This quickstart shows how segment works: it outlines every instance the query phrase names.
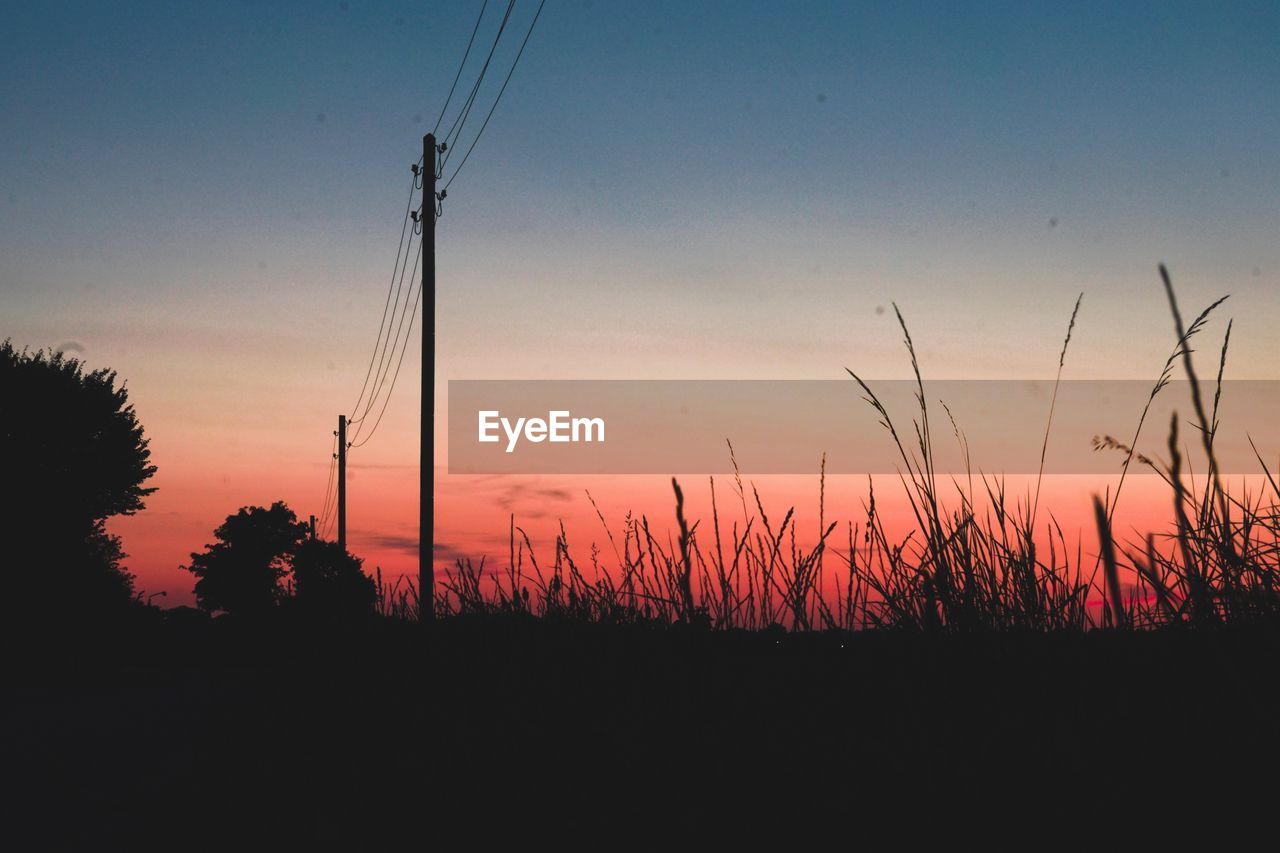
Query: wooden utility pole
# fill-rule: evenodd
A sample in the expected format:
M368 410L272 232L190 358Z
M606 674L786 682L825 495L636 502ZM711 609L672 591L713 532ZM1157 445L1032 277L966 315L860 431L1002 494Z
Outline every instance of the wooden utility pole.
M436 307L435 251L437 160L437 145L435 135L429 132L423 138L423 188L420 221L422 225L421 245L422 293L425 298L421 361L419 571L420 619L430 625L434 618L434 448L435 345Z
M316 538L316 516L313 514L309 516L308 531L309 539L314 541Z
M348 444L347 439L347 420L345 415L339 415L338 424L338 470L337 487L338 539L338 543L345 554L347 541L346 536L346 465Z

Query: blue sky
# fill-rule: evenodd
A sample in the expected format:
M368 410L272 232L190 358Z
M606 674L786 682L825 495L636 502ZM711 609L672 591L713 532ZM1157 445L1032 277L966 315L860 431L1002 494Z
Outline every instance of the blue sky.
M530 370L556 375L615 340L630 348L680 347L697 328L708 350L683 352L672 370L700 354L713 375L734 364L799 368L808 357L819 374L835 366L830 319L884 325L869 309L895 298L926 328L971 308L970 324L1055 328L1076 290L1115 295L1117 313L1139 313L1152 294L1154 262L1166 259L1186 281L1188 298L1275 282L1280 120L1280 12L1274 4L607 3L550 1L503 104L450 198L441 227L441 318L450 328L488 328L511 352L486 335L442 333L446 369L502 371L493 353L530 352ZM120 313L164 324L186 310L267 333L286 311L324 326L336 308L350 324L352 352L365 347L394 248L407 166L437 116L479 3L59 3L7 10L0 40L0 255L0 279L19 328L41 319L75 337L79 303L95 321ZM621 376L645 372L623 349L590 360ZM521 34L535 4L519 0L511 27ZM739 336L762 344L763 359L736 352ZM567 302L580 309L568 324L559 309ZM496 24L495 1L479 40ZM578 340L560 352L548 339ZM495 59L504 70L513 44Z

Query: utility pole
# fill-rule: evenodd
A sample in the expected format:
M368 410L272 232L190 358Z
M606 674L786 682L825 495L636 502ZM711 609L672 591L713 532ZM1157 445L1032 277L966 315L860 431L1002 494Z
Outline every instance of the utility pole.
M314 541L316 538L316 516L313 514L309 516L308 531L310 540Z
M338 422L338 484L337 488L338 536L338 543L341 549L346 553L346 472L347 450L347 420L345 415L339 415Z
M435 247L437 162L437 143L433 133L427 133L423 140L423 188L420 218L422 230L421 243L422 292L425 296L421 365L420 447L419 587L420 619L430 626L434 618L434 432L436 300Z

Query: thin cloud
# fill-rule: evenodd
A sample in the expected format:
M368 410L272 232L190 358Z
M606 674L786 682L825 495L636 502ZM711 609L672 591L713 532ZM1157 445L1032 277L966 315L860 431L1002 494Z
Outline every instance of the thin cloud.
M507 486L496 499L497 504L507 510L513 509L517 503L544 501L567 502L573 499L569 491L559 488L536 488L520 483L514 483ZM526 508L521 514L526 515L530 514Z
M414 555L418 554L419 544L419 537L385 533L366 533L361 536L374 548L397 551Z

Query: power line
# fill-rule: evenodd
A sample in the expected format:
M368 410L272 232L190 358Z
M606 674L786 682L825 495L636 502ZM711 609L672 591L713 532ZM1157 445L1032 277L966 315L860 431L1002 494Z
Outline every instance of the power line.
M507 7L489 52L469 95L445 138L444 143L448 146L451 140L456 141L455 133L459 136L471 110L510 17L514 7L516 0L509 0ZM441 163L442 168L449 157L447 149Z
M488 54L466 99L443 141L445 145L445 152L441 164L448 159L448 144L459 137L470 113L501 39L515 6L516 0L509 0Z
M391 321L387 328L387 336L383 349L383 358L379 359L378 375L364 409L359 415L356 432L351 438L352 444L358 439L363 431L366 419L371 411L376 407L396 358L395 351L400 346L401 332L405 330L405 320L410 308L409 301L413 293L413 275L409 275L409 284L406 289L403 282L408 271L408 254L404 265L401 270L400 280L396 292L396 303ZM413 268L415 274L418 266L419 259L415 253ZM414 244L411 236L409 244L411 251ZM399 296L403 290L404 299L402 304ZM391 326L396 326L393 336Z
M510 80L527 44L546 0L541 1L509 71L481 127L465 153L462 161L441 190L446 191L465 165L471 153L487 126Z
M464 55L459 65L456 75L432 132L434 134L438 131L440 124L451 100L467 60L486 9L488 0L484 0L475 24Z
M418 286L418 290L409 319L409 323L394 374L393 373L391 384L383 401L383 405L370 431L361 442L351 444L353 448L361 447L369 441L375 433L384 415L392 395L407 349L410 333L422 293L422 287ZM416 275L418 263L415 259L414 271Z
M325 495L322 507L321 520L327 519L331 506L332 490L336 465L336 456L337 440L335 435L333 446L331 449L329 470L327 474Z
M331 499L336 471L336 458L337 440L335 436L327 480L324 500L322 506L322 511L319 523L320 537L324 538L330 513L332 509Z
M356 403L351 410L353 416L363 400L365 392L368 388L370 378L372 374L374 362L378 357L379 348L382 344L383 328L386 324L388 309L391 303L392 290L400 267L402 254L409 221L409 216L416 187L416 176L410 179L409 195L403 220L402 231L398 247L395 265L389 284L386 298L384 302L384 312L380 321L379 332L362 387Z
M409 298L414 291L412 280L417 274L419 259L415 257L408 291L403 286L416 231L408 225L418 178L426 167L425 156L419 158L410 190L396 260L384 305L378 335L361 390L348 422L357 427L346 448L360 447L368 443L376 432L389 405L404 359L423 288L419 284L410 309ZM545 4L545 0L541 0L516 54L479 130L468 146L461 161L436 198L425 198L414 221L420 225L429 212L434 217L438 215L438 201L464 167L486 129L513 76ZM509 0L492 44L466 99L460 108L441 147L443 154L434 174L440 176L451 153L447 142L460 140L517 0ZM488 0L484 0L463 56L433 131L438 130L456 91L487 10ZM364 433L366 420L377 405L380 398L382 403L372 427ZM326 526L332 509L326 495Z
M360 424L376 404L376 399L385 381L386 373L389 369L394 350L391 337L393 325L398 329L403 326L403 315L406 310L412 287L412 281L407 292L405 288L405 277L408 271L409 256L413 254L414 236L411 232L407 246L408 250L400 267L396 285L391 315L386 326L386 337L382 339L379 357L371 392L365 403L363 411L353 418L352 423ZM404 305L401 304L401 293L405 293Z

